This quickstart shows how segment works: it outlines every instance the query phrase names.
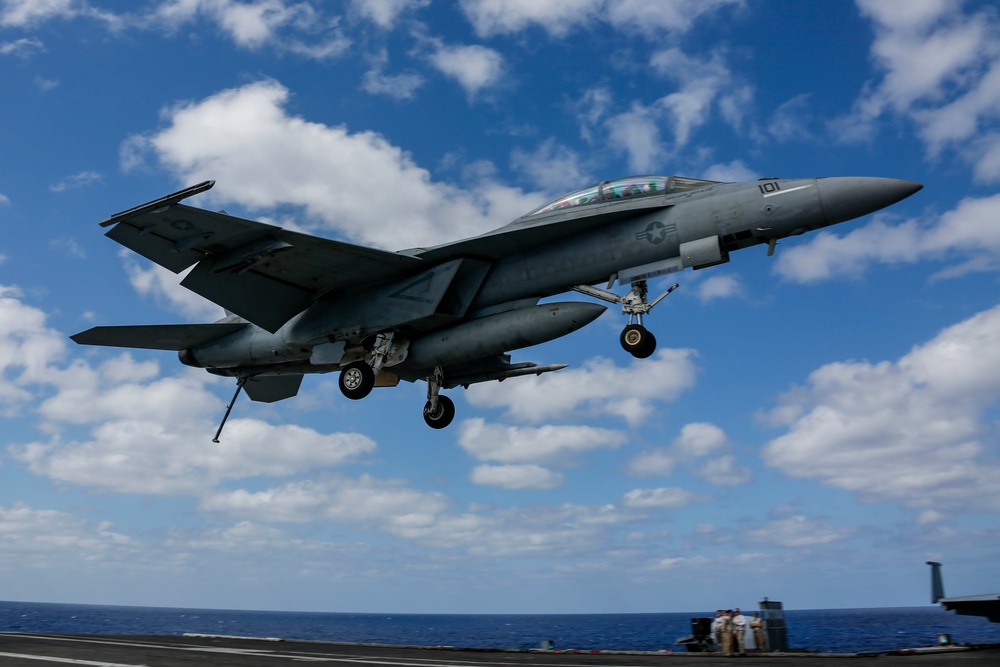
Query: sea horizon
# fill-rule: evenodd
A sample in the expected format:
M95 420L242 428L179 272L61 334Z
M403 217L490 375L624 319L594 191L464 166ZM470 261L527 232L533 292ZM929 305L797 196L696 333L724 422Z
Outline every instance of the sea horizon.
M711 616L715 611L525 614L370 612L327 612L34 602L0 601L0 632L37 632L58 634L135 635L179 635L187 633L367 644L527 650L550 644L557 649L645 651L684 651L676 640L691 634L691 619ZM847 653L890 650L934 645L944 633L960 644L1000 644L1000 625L978 617L959 616L932 605L913 607L880 607L829 609L784 609L790 648L832 653ZM754 609L744 607L744 613L749 616Z

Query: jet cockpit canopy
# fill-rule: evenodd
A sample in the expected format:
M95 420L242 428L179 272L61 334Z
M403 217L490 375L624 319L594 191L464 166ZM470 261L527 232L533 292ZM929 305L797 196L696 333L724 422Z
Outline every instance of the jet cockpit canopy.
M566 194L535 210L523 217L529 217L566 208L627 198L654 195L671 194L715 184L719 181L715 181L677 176L634 176L608 181L604 181Z

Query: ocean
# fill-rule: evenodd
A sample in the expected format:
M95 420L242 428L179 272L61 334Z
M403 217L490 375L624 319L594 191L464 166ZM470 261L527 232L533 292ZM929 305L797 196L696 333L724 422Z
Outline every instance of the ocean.
M676 640L691 633L690 618L712 615L708 612L627 614L528 615L357 614L277 612L0 602L0 632L31 632L97 634L174 635L194 633L377 644L529 649L551 640L555 649L660 651L682 651ZM938 632L951 634L955 642L965 644L1000 644L1000 625L979 617L965 617L931 607L818 610L784 610L790 646L822 652L863 652L910 648L936 644Z

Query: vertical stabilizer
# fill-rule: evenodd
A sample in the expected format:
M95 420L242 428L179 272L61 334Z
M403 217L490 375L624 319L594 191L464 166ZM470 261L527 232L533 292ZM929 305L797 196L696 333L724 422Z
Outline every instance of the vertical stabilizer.
M931 566L931 588L932 604L934 604L945 597L941 572L941 563L929 561L925 564Z

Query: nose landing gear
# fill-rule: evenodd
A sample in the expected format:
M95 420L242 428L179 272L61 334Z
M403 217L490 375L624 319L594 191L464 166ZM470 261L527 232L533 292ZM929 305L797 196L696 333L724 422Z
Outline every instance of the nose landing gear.
M629 292L623 297L607 290L587 285L573 285L572 290L609 302L622 304L622 312L630 318L620 337L620 342L623 349L637 358L647 358L655 351L656 343L655 336L643 326L642 317L650 312L655 305L680 286L676 283L650 303L648 299L648 286L646 280L632 282Z

